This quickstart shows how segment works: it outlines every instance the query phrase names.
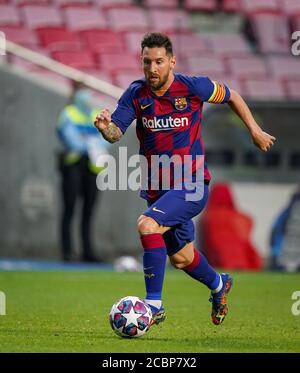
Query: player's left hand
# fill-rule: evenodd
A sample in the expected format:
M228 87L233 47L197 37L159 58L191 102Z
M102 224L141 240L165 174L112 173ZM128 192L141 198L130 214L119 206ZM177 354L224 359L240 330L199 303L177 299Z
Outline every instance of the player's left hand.
M257 131L256 131L251 134L252 136L253 143L261 150L265 152L269 150L276 140L277 139L273 136L261 130Z

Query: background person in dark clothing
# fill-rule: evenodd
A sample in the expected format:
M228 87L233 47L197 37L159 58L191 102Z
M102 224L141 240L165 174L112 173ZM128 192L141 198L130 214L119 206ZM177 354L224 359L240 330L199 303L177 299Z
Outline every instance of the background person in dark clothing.
M96 159L99 154L106 153L107 147L107 143L103 139L99 138L97 129L93 125L93 119L95 116L95 112L92 107L92 96L90 91L83 86L77 86L74 90L70 104L65 107L59 115L57 133L64 149L60 156L60 170L62 178L62 189L63 209L61 219L61 237L62 257L64 261L68 261L72 260L74 251L72 235L72 221L77 203L81 198L81 237L82 253L80 259L87 262L101 261L95 255L91 237L91 223L94 210L99 192L96 185L96 179L97 175L101 170L96 165Z
M300 193L300 184L297 189L293 194L287 205L275 219L272 227L270 239L271 255L271 269L289 271L300 271Z

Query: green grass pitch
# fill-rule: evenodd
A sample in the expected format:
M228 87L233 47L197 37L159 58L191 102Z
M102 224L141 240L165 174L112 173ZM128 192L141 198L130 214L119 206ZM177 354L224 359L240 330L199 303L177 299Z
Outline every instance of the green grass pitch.
M164 288L164 303L167 313L167 320L162 324L154 327L140 339L123 339L116 336L110 328L108 321L108 314L113 303L122 296L131 295L144 296L143 273L119 273L102 271L68 272L0 272L0 290L6 294L6 315L0 316L0 352L193 352L300 352L300 316L293 315L291 308L295 300L291 299L292 293L300 289L300 274L266 273L253 273L239 272L233 273L234 284L229 297L229 314L222 325L214 326L210 320L209 292L207 288L188 277L180 271L167 270Z

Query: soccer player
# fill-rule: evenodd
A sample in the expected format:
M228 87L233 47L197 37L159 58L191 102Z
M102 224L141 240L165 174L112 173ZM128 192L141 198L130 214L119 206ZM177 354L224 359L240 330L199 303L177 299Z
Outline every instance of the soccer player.
M211 80L207 77L191 77L173 72L176 62L170 39L166 35L159 33L150 33L145 35L141 43L141 61L145 77L132 83L119 100L117 107L112 114L105 108L97 116L94 124L106 140L112 143L119 140L132 122L136 119L136 130L140 145L140 153L149 160L153 156L167 155L192 156L192 177L197 171L196 155L205 155L200 131L202 119L203 102L219 104L227 103L243 121L248 129L254 143L261 151L266 151L273 145L275 138L262 130L253 117L247 105L238 93L223 84ZM231 276L225 273L219 274L209 265L205 257L194 246L194 228L192 219L204 209L208 196L208 187L211 177L204 161L204 178L194 183L201 183L203 192L198 200L192 201L186 198L190 191L185 185L182 177L182 188L175 187L174 179L169 189L152 190L151 186L146 190L141 190L141 197L147 199L148 209L137 219L138 230L144 251L143 259L146 293L145 301L150 305L153 315L153 324L157 324L165 320L165 312L162 302L162 292L167 254L173 266L182 270L194 279L204 284L210 289L212 306L211 315L212 321L216 326L222 323L228 311L227 296L232 284ZM160 179L166 170L159 170Z

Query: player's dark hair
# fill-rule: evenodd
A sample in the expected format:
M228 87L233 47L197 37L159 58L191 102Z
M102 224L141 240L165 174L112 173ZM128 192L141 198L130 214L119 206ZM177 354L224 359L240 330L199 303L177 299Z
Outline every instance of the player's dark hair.
M168 36L164 34L160 33L152 32L154 33L149 33L145 34L142 40L141 45L141 50L142 52L145 47L151 48L158 47L163 47L166 49L166 53L172 56L173 56L173 48L172 43Z

